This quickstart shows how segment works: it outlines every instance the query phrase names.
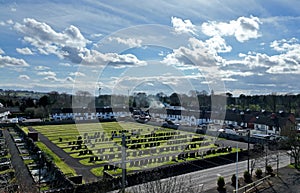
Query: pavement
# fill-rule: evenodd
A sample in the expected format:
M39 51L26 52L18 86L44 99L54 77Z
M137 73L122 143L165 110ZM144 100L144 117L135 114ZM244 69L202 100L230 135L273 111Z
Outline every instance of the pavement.
M3 129L3 133L7 142L8 150L9 148L9 153L11 154L11 158L13 167L15 170L16 177L17 179L17 183L19 186L20 191L22 191L22 193L33 193L37 192L37 188L29 171L25 165L22 159L19 154L19 152L15 144L10 135L9 131L5 129L4 131Z

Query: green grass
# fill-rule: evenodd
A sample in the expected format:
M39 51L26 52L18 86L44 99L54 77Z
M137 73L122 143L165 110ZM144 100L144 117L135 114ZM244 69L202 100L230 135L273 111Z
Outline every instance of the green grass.
M28 165L34 163L34 160L30 159L26 160L23 161L25 165Z
M70 167L53 152L44 144L41 142L36 142L36 145L51 159L55 164L65 175L72 176L76 176L76 173L74 169Z
M13 172L15 170L11 168L3 171L0 171L0 175L7 174L5 173Z
M23 127L21 128L28 136L29 131L28 127Z
M296 168L295 164L290 164L287 166L293 169L298 169L299 167L300 169L300 165L298 165L298 168Z
M103 167L98 167L96 168L92 168L91 171L94 175L98 177L103 176Z

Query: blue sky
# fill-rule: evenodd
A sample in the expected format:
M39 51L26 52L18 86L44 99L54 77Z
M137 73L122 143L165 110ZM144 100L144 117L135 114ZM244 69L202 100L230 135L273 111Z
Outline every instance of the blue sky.
M171 1L153 0L140 3L131 0L117 1L49 1L45 0L35 1L28 0L16 1L10 1L0 0L0 89L16 89L48 92L56 90L60 92L75 93L79 90L85 90L97 95L99 86L103 94L120 93L124 94L142 91L155 94L161 92L168 94L175 92L188 94L190 90L225 92L230 92L237 96L241 94L265 94L276 93L281 94L300 93L299 77L300 73L300 2L296 0L277 1L263 1L259 0L245 1L236 0L186 1Z

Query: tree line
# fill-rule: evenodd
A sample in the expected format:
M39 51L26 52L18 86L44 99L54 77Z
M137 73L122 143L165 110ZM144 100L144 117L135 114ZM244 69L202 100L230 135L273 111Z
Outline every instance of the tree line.
M89 102L77 103L86 105L85 108L91 108L109 106L113 106L141 108L163 108L169 106L180 106L187 109L202 110L211 110L212 102L212 97L215 100L223 100L227 109L235 109L243 111L249 110L254 111L259 111L264 110L270 112L277 112L282 111L290 113L294 113L296 117L300 117L300 94L296 95L278 95L274 93L267 95L246 95L242 94L238 96L234 96L230 93L226 93L222 95L215 94L212 92L209 94L205 91L200 92L192 91L187 94L175 93L175 92L169 95L160 92L156 94L148 94L141 92L130 95L112 95L106 94L98 96L94 96L88 92L84 91L79 91L74 95L54 91L46 93L40 93L28 92L27 95L22 95L17 92L19 91L10 91L0 90L0 103L2 104L2 108L16 108L28 116L39 117L47 117L52 109L63 108L72 108L76 102L81 100Z

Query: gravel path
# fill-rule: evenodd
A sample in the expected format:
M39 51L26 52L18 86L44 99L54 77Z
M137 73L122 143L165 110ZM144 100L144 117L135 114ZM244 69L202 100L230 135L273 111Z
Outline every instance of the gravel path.
M17 183L19 186L20 190L24 193L34 193L38 191L36 186L30 173L23 161L21 157L19 156L19 152L13 140L12 139L8 130L3 130L3 134L4 134L11 157L12 165L15 170L15 174L17 179Z
M78 160L72 157L55 144L51 142L48 138L43 135L44 134L39 133L39 140L43 143L50 149L68 165L76 171L77 175L82 175L83 179L86 183L89 182L93 182L97 180L97 177L89 170L96 166L85 166L81 164Z

